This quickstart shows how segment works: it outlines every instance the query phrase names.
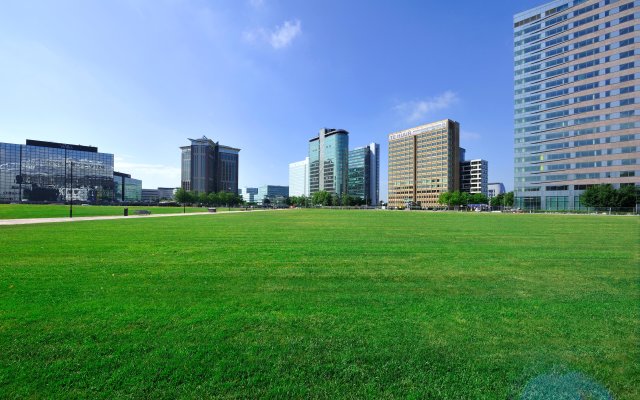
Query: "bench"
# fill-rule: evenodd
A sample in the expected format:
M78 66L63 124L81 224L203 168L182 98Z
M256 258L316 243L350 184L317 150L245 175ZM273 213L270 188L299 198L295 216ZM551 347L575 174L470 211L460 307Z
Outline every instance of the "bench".
M212 213L216 213L217 209L216 211L216 208L208 208L208 212Z
M149 215L152 213L148 210L134 210L134 214L137 215Z

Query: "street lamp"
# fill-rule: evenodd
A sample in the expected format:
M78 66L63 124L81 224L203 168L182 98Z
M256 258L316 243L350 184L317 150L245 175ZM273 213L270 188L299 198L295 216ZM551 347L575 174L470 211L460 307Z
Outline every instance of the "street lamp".
M69 206L70 204L69 214L69 218L72 218L73 214L73 207L72 209L73 201L73 163L74 162L70 161L70 190L70 201Z

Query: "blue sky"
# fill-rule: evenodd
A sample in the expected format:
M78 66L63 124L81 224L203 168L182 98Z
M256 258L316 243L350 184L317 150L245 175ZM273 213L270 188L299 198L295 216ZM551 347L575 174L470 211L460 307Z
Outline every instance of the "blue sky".
M351 149L375 141L381 144L381 198L387 195L387 137L388 133L449 117L461 123L461 145L467 149L467 158L483 158L489 161L490 181L503 181L509 190L513 185L513 127L512 28L513 14L543 4L539 1L368 1L329 0L305 1L245 0L110 0L43 1L5 0L0 5L0 142L23 143L26 138L96 146L103 152L114 153L116 169L143 180L143 187L180 186L180 146L188 143L187 138L206 136L220 143L241 148L240 185L288 184L288 164L306 157L308 140L323 127L348 129Z

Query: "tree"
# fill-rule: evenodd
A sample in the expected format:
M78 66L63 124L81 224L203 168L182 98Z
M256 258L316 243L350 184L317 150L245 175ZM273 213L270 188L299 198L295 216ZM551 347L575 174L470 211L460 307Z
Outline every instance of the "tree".
M615 207L617 194L616 191L611 184L602 184L600 185L594 185L589 187L581 194L580 199L582 204L588 207L602 208L609 207Z
M610 184L602 184L588 187L581 195L580 198L582 204L588 207L600 208L621 207L634 207L637 202L637 188L633 185L624 186L617 190Z
M617 192L617 207L634 207L638 202L638 187L634 185L625 185L620 188Z
M488 197L481 193L475 193L470 196L470 203L473 204L488 204Z
M444 192L442 193L441 193L438 199L438 203L443 205L447 205L447 210L450 206L451 202L451 193L449 192Z
M218 194L214 192L212 192L207 195L207 203L213 206L219 206L220 203L219 200Z
M321 205L328 206L332 205L332 194L326 191L319 191L315 193L314 193L312 197L312 204L315 205Z
M490 205L493 207L500 207L504 206L508 207L512 207L514 203L514 194L513 192L509 192L507 193L503 193L496 196L492 197L490 201Z
M183 188L181 188L176 191L175 198L177 202L182 203L183 207L183 212L186 212L186 203L190 203L192 201L192 197L191 193L190 193Z
M201 193L199 193L197 197L198 202L203 205L209 205L209 199L207 193L203 192Z

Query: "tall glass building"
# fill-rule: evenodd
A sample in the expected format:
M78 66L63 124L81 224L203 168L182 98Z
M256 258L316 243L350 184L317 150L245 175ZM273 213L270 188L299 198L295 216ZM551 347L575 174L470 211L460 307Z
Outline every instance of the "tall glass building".
M238 194L239 149L221 145L204 136L199 139L190 139L191 145L181 147L181 187L186 190L202 193L219 192L223 191Z
M307 156L304 160L289 164L289 192L290 196L309 196L309 159Z
M582 208L578 196L590 185L608 183L615 187L640 184L640 113L639 60L640 2L619 0L560 0L517 14L514 18L515 103L515 206L526 209L567 210Z
M318 136L309 140L309 174L310 196L319 191L326 191L340 196L347 193L348 177L348 131L340 129L332 129L322 128Z
M131 178L131 175L114 171L113 177L114 179L114 200L117 202L140 202L142 199L142 180Z
M20 202L24 201L43 202L61 202L70 200L90 203L114 201L114 180L113 176L114 160L113 154L99 153L96 147L66 144L33 140L27 140L25 145L0 143L0 202Z
M379 162L380 148L379 144L372 143L367 146L356 148L349 151L348 170L348 195L364 199L367 205L374 205L378 204L379 198Z

